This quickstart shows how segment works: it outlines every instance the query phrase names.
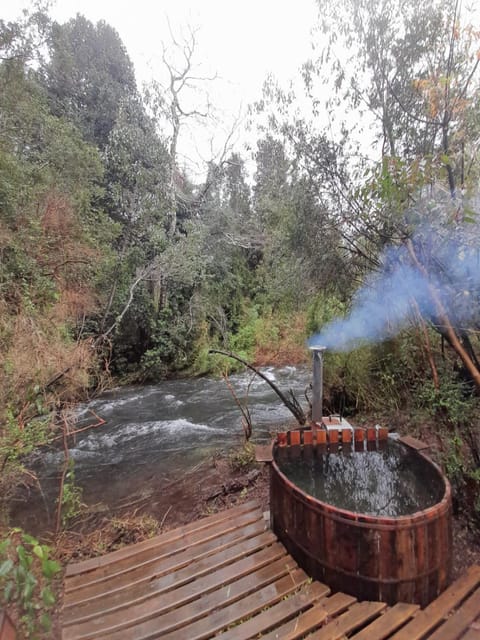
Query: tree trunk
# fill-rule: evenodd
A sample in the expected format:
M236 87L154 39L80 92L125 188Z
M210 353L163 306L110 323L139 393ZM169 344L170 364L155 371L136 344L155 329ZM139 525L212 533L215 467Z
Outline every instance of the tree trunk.
M450 321L449 317L437 292L433 286L429 281L428 277L428 273L424 266L420 263L414 249L412 241L409 239L407 242L407 246L412 259L419 270L424 276L437 312L438 318L444 329L445 334L450 344L461 360L470 375L478 390L480 390L480 372L466 350L461 343Z

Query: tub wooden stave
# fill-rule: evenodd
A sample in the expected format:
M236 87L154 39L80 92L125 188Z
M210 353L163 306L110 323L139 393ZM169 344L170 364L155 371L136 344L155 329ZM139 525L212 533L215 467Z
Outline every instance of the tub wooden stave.
M445 483L445 493L442 500L432 507L408 516L382 518L349 512L322 502L301 490L281 472L274 459L271 465L270 503L272 528L298 563L313 577L326 583L333 589L343 591L364 600L380 600L392 604L399 601L415 603L425 606L439 595L449 583L451 571L452 545L451 513L452 509L450 485L436 465L424 455L419 453Z

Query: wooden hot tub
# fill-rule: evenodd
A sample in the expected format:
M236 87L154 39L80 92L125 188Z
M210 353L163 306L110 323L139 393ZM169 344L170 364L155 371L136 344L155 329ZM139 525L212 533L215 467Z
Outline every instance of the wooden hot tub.
M427 508L396 517L371 515L340 508L314 497L294 483L281 469L285 457L293 460L297 457L314 458L327 455L331 449L337 451L339 446L337 442L345 438L347 447L363 438L357 430L342 434L341 430L327 433L327 443L323 431L313 437L310 430L279 434L273 446L271 469L270 503L272 528L298 563L313 577L326 583L333 589L349 593L360 599L379 600L392 604L400 601L427 605L449 584L451 570L452 544L451 517L451 491L449 483L438 467L423 453L410 448L408 455L412 455L438 489L439 501ZM364 452L358 455L369 456L366 445Z

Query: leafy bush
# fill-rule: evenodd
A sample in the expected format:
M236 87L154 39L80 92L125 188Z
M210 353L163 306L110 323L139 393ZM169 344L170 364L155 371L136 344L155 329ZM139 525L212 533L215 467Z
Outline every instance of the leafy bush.
M424 381L419 386L415 395L417 404L421 408L426 411L432 418L440 419L447 425L453 427L459 427L469 422L472 418L477 407L475 402L472 398L469 386L459 380L457 375L452 371L445 369L441 373L439 388L435 388L433 381L429 380Z
M243 312L240 326L236 333L231 336L230 343L231 350L240 356L247 360L252 360L256 343L256 337L259 320L258 311L256 306L249 306L245 305Z
M229 456L229 462L233 471L246 471L256 464L255 457L255 446L251 443L245 443L243 446L231 452Z
M75 483L74 460L69 458L68 467L65 476L61 498L61 522L64 529L67 527L71 520L78 516L82 511L85 506L82 501L82 488Z
M330 295L324 292L320 292L314 297L307 310L306 331L308 336L320 331L323 326L335 318L345 315L346 307L344 303L339 300L336 296Z
M3 605L16 605L18 612L20 625L25 637L30 637L41 630L49 631L51 627L51 619L50 612L56 601L56 597L52 585L53 578L62 570L60 564L51 558L51 549L46 545L42 545L33 537L16 528L9 531L8 536L0 542L0 580L1 600Z

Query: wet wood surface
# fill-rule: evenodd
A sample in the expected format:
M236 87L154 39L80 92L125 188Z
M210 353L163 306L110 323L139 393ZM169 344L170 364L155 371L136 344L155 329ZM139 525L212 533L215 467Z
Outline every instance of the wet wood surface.
M158 638L169 640L199 640L213 638L220 640L247 640L258 638L265 640L300 640L304 638L324 640L456 640L480 640L480 567L473 567L423 611L416 605L401 603L390 606L381 602L357 601L355 597L341 592L332 593L327 585L312 580L296 563L269 529L258 504L246 503L97 559L83 561L69 567L65 579L65 598L62 616L63 640L151 640Z
M366 600L380 600L392 605L402 601L427 607L450 583L452 536L451 512L452 508L450 486L439 470L420 453L413 453L425 467L424 471L435 475L435 480L444 484L444 492L441 500L427 509L397 518L363 514L341 509L311 497L280 470L284 461L295 464L296 459L303 455L304 459L312 459L311 445L291 446L277 447L271 468L270 491L271 524L274 532L301 566L313 577L329 585L333 590L342 591ZM369 434L369 430L356 429L353 434L356 441L359 435ZM385 445L379 439L370 443L379 448ZM331 440L336 431L329 431L330 451L334 446ZM362 455L369 456L362 439ZM376 435L377 429L370 429L371 436ZM291 441L293 431L286 435Z
M427 451L430 449L430 445L423 442L411 436L402 436L399 441L408 446L418 451Z

